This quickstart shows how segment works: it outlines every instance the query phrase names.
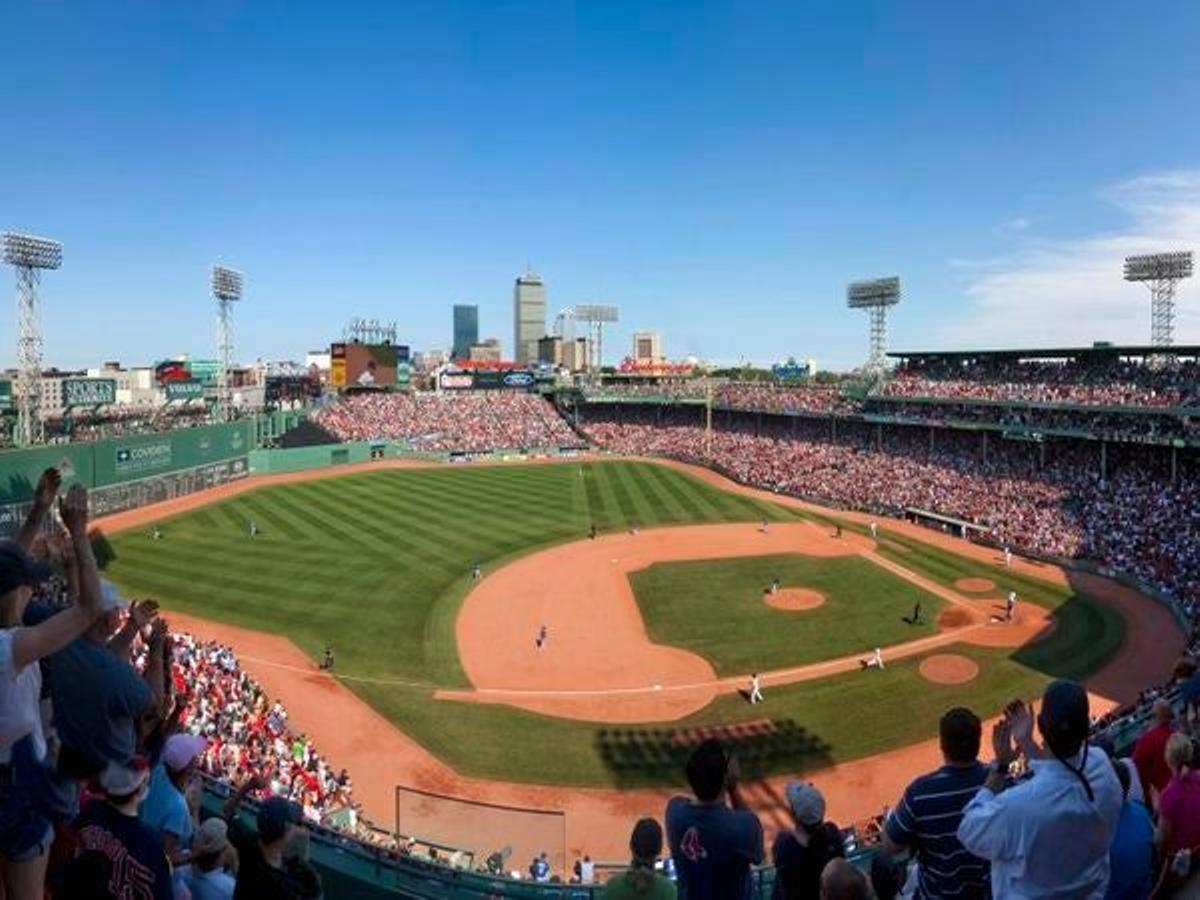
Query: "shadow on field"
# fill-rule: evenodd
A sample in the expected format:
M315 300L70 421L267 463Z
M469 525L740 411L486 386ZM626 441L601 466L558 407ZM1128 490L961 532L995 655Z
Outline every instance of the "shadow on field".
M819 737L790 719L775 720L764 718L748 722L719 726L648 729L644 728L600 729L595 733L596 751L619 787L634 787L657 783L686 784L684 773L686 760L696 745L709 738L717 738L737 756L743 780L749 781L780 773L815 769L830 765L829 746Z

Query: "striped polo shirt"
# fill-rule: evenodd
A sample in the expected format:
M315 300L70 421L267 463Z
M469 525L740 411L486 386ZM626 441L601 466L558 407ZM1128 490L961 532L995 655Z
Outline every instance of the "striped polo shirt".
M912 782L886 822L886 831L892 842L915 850L919 871L919 898L954 898L958 900L980 900L989 896L989 863L965 851L957 837L957 831L965 808L987 778L987 767L977 762L969 766L945 766Z

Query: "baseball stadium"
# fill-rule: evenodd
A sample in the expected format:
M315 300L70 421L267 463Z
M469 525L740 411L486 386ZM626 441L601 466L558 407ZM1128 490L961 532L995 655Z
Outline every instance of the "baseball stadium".
M1156 347L893 354L891 370L825 386L693 377L612 378L571 386L475 387L459 373L456 389L351 391L304 410L4 453L4 525L13 534L28 517L47 467L91 491L91 541L104 576L129 598L155 598L176 637L175 679L210 750L204 762L206 806L216 809L244 771L239 748L266 709L289 757L292 740L320 763L320 776L295 781L329 896L589 896L622 865L628 824L685 791L688 755L714 737L738 760L745 799L769 835L791 826L786 786L798 778L818 788L860 867L877 855L883 819L914 776L939 764L938 718L959 706L993 722L1013 697L1036 698L1056 678L1087 685L1094 736L1127 753L1158 698L1180 702L1194 670L1197 559L1196 347L1176 347L1172 366L1158 366ZM773 869L754 869L754 896L770 895ZM522 877L529 861L549 867L551 882ZM237 679L224 685L209 672L215 658ZM213 704L244 711L233 724Z
M0 900L1200 900L1200 284L1193 269L1200 238L1200 3L1124 4L540 0L320 3L9 3L3 6L0 277L13 299L0 330Z

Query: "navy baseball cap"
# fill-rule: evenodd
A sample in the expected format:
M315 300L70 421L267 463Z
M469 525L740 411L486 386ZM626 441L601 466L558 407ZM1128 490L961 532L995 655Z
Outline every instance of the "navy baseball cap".
M27 585L33 587L47 580L51 574L51 568L46 564L35 560L16 542L10 540L0 541L0 594L6 593L18 587Z
M279 840L286 836L289 825L299 824L301 820L301 810L298 804L278 796L272 796L261 803L257 816L257 832L261 841L268 844Z

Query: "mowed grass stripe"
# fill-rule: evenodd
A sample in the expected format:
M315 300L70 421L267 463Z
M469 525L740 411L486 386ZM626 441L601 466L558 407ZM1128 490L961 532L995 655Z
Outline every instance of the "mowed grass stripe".
M618 528L624 523L629 522L632 517L632 513L624 509L619 499L613 482L609 476L608 471L612 464L605 463L596 465L591 472L599 491L601 499L601 508L604 514L604 527L609 530Z
M640 495L646 498L648 503L654 508L656 519L660 522L683 522L691 518L683 506L679 504L675 498L663 489L660 484L653 480L646 474L646 470L651 467L646 464L634 463L626 470Z
M267 498L254 495L250 493L238 498L240 507L261 526L265 523L266 528L273 532L278 532L292 541L300 541L309 538L308 530L300 523L292 520L279 508L269 503Z
M645 465L645 472L647 477L658 484L661 490L672 497L676 505L684 511L685 517L697 522L711 522L720 518L719 513L699 494L693 491L667 467L656 465Z
M613 497L620 514L617 523L628 523L638 520L645 521L646 516L640 513L623 479L618 476L618 471L624 467L615 465L605 465L601 470L602 484L606 484Z

